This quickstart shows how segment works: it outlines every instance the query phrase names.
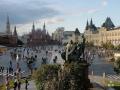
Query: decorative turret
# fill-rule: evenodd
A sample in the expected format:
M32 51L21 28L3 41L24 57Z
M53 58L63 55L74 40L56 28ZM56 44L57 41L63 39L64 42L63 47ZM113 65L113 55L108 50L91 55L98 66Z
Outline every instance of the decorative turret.
M97 30L97 28L93 23L92 17L90 23L90 24L88 28L92 31L93 31L93 32Z
M113 29L115 26L112 21L110 17L107 17L106 21L103 23L102 27L104 27L108 29Z
M87 23L85 29L86 30L90 29L89 28L89 24L87 19Z
M80 35L80 33L78 29L79 28L76 28L75 33L75 35Z
M7 20L6 27L6 32L9 36L11 34L10 27L9 16L7 16Z
M13 35L17 37L18 36L16 28L16 27L15 25Z
M93 24L92 18L91 17L90 26L94 25Z

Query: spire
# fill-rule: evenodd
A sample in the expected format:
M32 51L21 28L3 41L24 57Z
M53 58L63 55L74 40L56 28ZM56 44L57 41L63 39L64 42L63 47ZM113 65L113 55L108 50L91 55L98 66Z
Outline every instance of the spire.
M88 19L87 21L85 30L88 30L89 26Z
M9 16L7 16L7 20L6 27L6 32L7 34L11 34L10 27Z
M16 26L14 27L14 31L13 35L17 37L18 36L16 28Z
M46 35L46 28L45 21L43 27L43 31Z
M45 22L44 21L43 30L47 29L46 28Z
M93 24L92 18L91 17L90 26L94 25Z
M35 28L34 21L32 27L32 32L36 31L35 30Z

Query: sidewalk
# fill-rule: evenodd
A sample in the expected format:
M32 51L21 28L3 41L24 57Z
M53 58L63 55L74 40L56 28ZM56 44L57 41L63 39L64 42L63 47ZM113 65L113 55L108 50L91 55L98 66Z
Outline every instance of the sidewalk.
M35 85L34 81L29 81L28 90L37 90ZM25 90L25 84L23 84L22 83L21 88L20 90ZM13 90L15 89L10 89Z

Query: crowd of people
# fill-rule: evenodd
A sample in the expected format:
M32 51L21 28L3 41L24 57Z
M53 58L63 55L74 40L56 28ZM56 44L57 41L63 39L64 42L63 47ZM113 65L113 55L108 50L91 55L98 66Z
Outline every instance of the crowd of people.
M16 79L15 78L14 85L14 90L18 90L16 89L21 90L21 81ZM25 80L25 90L28 90L28 86L29 84L27 78Z
M16 80L17 74L21 72L21 65L19 65L19 61L21 61L21 60L26 63L28 67L31 71L31 75L32 74L32 70L37 68L35 64L36 64L37 60L39 60L43 63L40 64L46 64L48 63L50 58L47 57L52 57L52 51L56 52L61 53L61 50L58 50L62 47L57 46L57 48L55 48L52 46L42 46L38 47L22 47L11 49L7 52L4 54L8 54L11 57L9 61L9 65L7 66L3 66L5 65L0 66L0 73L6 73L7 79L6 78L7 83L6 84L6 88L8 88L8 90L9 90L9 79L8 79L10 76L10 74L14 76L11 77L15 77L11 79L15 79L14 84L14 90L16 90L18 87L18 90L20 90L21 82L18 78L18 80ZM53 61L55 62L53 63L56 63L57 57L58 56L56 56ZM17 66L16 69L14 66L16 62ZM26 87L26 90L27 90L27 84L26 85L25 89ZM15 62L14 64L13 66L13 62ZM40 56L41 58L41 59L39 58ZM25 82L27 83L27 81Z

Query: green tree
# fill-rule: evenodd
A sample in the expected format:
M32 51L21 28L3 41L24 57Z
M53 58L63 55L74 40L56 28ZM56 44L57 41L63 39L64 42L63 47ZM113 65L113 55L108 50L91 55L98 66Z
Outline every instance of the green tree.
M102 43L102 45L101 46L106 49L112 49L113 50L114 49L114 45L110 42L106 42L108 43Z
M93 45L95 44L91 41L92 42L86 42L86 46L91 47L95 46Z
M120 44L116 46L115 49L116 50L120 50Z
M47 80L52 80L54 76L55 77L59 75L57 75L58 73L58 71L60 67L59 65L42 65L38 70L37 68L37 72L36 70L34 74L33 75L34 80L35 78L36 87L37 85L37 90L44 90L44 85Z
M114 66L114 70L118 75L120 72L120 57L115 61Z

